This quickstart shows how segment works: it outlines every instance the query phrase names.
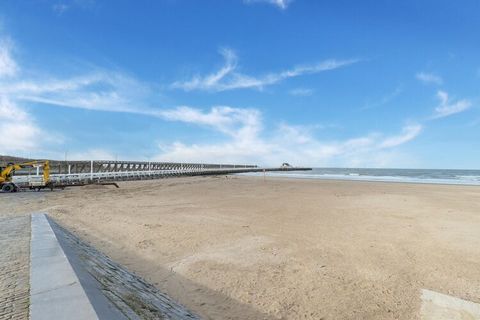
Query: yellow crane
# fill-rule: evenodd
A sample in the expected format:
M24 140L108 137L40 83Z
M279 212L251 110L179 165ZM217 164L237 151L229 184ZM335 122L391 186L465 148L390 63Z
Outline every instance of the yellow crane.
M47 160L45 161L33 161L22 163L17 164L13 163L8 163L6 167L0 167L0 190L3 192L14 192L18 191L18 187L13 181L13 176L16 170L20 170L25 168L38 167L42 167L43 169L42 181L34 180L29 181L29 185L30 189L39 189L47 187L51 187L50 176L50 168L49 161Z

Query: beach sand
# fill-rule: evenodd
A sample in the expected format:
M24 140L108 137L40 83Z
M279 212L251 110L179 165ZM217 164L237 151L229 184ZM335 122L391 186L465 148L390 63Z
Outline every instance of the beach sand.
M339 181L303 180L230 176L184 178L120 183L120 188L93 186L67 189L63 191L0 195L2 203L1 215L17 215L39 210L46 211L58 222L115 260L146 279L193 311L208 319L419 319L421 289L427 289L480 303L480 187Z

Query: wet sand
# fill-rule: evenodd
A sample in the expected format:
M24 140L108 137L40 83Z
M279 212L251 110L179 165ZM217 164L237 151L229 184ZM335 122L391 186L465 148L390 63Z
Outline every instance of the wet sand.
M121 183L119 188L93 186L50 192L0 195L2 205L1 216L22 214L38 210L48 211L55 220L115 260L153 283L160 289L205 318L228 319L419 319L420 289L428 289L480 303L480 187L286 179L245 177L197 177Z

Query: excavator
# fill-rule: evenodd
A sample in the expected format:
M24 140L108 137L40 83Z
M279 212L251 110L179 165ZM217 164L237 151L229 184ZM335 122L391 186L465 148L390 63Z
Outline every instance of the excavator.
M28 184L28 188L38 190L45 188L52 188L52 183L50 180L50 167L48 159L45 161L33 161L22 163L17 164L13 163L8 163L6 167L0 167L0 190L3 192L16 192L20 190L19 186L13 182L13 176L16 170L20 170L26 168L32 168L43 167L43 175L41 180L35 179L29 179Z

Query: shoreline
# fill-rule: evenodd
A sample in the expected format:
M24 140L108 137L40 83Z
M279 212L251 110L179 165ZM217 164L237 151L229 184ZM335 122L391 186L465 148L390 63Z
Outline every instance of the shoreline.
M385 183L404 184L427 185L435 185L458 186L469 186L480 187L480 181L477 183L454 182L450 182L445 180L438 179L438 181L431 181L436 179L434 179L423 181L419 179L415 180L403 179L393 180L386 179L364 178L358 178L358 179L346 177L345 178L339 177L330 177L319 175L316 177L312 177L312 175L308 175L306 174L304 178L299 174L292 174L290 177L289 174L277 174L267 173L266 177L271 178L287 179L300 180L309 180L332 181L338 181L361 182L374 182ZM235 176L249 177L258 178L264 178L262 173L241 174L235 174Z

